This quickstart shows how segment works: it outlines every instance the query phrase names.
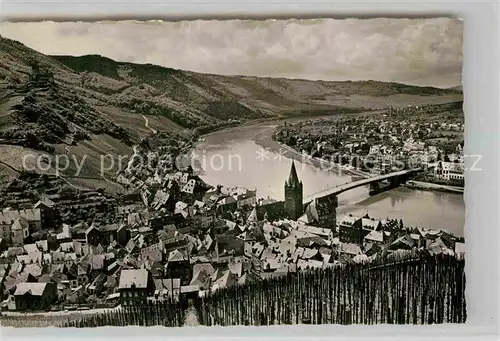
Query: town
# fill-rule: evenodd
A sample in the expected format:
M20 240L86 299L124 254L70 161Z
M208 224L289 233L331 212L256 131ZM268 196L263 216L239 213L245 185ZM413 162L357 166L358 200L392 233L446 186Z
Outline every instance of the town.
M405 225L403 221L349 215L337 216L334 209L320 200L304 206L303 199L303 184L298 177L295 165L291 160L289 178L283 179L285 200L260 199L256 190L207 185L190 167L179 167L171 156L192 146L178 138L160 139L153 135L134 149L136 156L149 160L148 165L132 160L114 179L126 189L125 195L113 196L101 190L82 191L63 185L60 179L28 172L7 186L0 195L2 207L0 215L0 274L3 311L64 311L135 306L149 302L176 301L205 296L226 288L264 281L310 270L333 268L348 264L365 264L406 255L423 254L433 256L444 255L464 259L464 240L444 231ZM371 129L372 121L365 121L359 129ZM394 130L390 125L379 125L379 129ZM323 154L329 145L320 143ZM356 127L358 123L354 122L343 131ZM410 133L399 133L403 138ZM37 191L37 185L45 189Z
M339 118L316 119L298 123L282 125L275 135L277 141L291 147L300 152L319 159L337 163L347 170L356 170L371 174L383 174L396 170L407 169L413 167L421 167L426 170L415 179L429 183L459 187L464 187L464 163L463 142L464 120L461 102L438 105L411 106L404 108L391 108L366 115L350 116Z
M464 93L462 87L462 50L463 21L455 18L370 18L189 20L93 22L2 22L0 49L0 324L4 327L45 327L78 328L114 326L256 326L314 324L416 324L463 323L467 321L465 255L465 222L465 174L492 163L481 164L472 144L464 143Z

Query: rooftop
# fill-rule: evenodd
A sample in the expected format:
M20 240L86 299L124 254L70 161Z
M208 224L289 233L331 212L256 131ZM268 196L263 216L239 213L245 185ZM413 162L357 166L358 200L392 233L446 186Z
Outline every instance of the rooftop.
M133 270L122 270L120 274L119 289L123 289L136 288L145 289L148 285L148 271L144 269L137 270L135 269Z
M16 286L16 290L14 294L14 296L19 296L29 294L27 295L38 296L42 296L46 288L47 284L48 283L30 283L24 282L22 283L18 283Z

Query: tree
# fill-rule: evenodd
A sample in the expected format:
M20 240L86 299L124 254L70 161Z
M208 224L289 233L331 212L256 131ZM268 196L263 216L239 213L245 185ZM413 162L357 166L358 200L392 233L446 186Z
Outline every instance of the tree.
M41 230L36 232L35 232L31 235L32 239L33 242L47 239L48 233L48 231L46 230Z

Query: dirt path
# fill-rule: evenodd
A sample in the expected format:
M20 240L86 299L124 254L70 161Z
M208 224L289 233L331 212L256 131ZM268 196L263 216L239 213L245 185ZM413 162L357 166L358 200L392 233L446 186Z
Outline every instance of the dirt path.
M145 121L145 127L149 129L154 134L156 134L157 131L154 129L150 127L149 126L149 120L146 116L141 114L142 118L143 117Z
M20 170L17 169L6 163L2 161L0 161L0 164L4 166L17 173L20 173Z

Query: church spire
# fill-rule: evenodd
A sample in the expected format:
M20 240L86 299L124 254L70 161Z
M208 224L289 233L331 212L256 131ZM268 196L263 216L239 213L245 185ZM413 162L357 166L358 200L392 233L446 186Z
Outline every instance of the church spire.
M292 163L289 177L287 183L290 186L294 186L299 184L300 183L296 170L294 161L292 159Z
M285 209L288 213L288 217L293 220L297 220L301 216L303 212L303 187L302 182L299 181L297 173L294 162L292 159L292 163L289 177L285 184L284 188L285 192Z

